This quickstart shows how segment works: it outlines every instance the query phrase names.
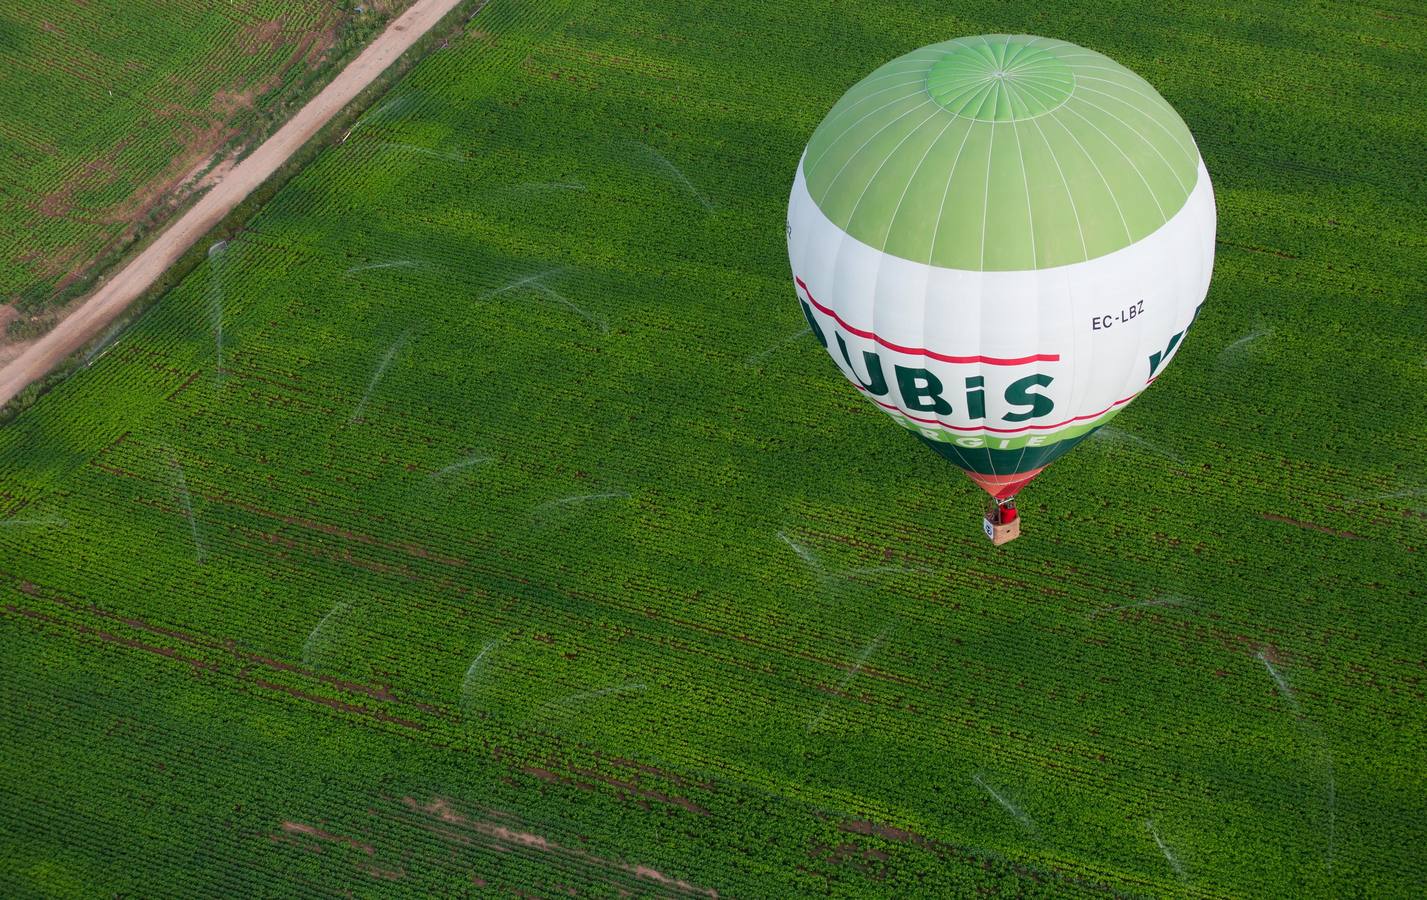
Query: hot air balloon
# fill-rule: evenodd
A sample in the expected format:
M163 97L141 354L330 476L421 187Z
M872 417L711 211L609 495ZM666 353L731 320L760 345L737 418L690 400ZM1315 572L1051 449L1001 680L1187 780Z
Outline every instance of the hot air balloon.
M982 487L992 498L983 527L996 544L1019 534L1014 498L1045 467L1114 417L1162 373L1181 345L1208 291L1215 245L1216 210L1209 176L1186 124L1147 81L1100 53L1064 41L1025 35L985 35L936 43L890 61L848 90L814 132L800 160L790 197L787 234L794 288L810 329L854 388Z

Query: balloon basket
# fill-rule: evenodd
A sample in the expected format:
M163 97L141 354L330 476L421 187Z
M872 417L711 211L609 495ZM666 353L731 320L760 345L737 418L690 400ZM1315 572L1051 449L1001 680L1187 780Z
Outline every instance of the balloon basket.
M986 536L996 547L1009 542L1020 536L1020 518L1016 511L1013 498L1005 501L993 502L983 519L983 530Z
M988 518L984 518L983 523L984 532L994 545L999 546L1015 539L1020 536L1020 523L1019 518L1008 523L995 524Z

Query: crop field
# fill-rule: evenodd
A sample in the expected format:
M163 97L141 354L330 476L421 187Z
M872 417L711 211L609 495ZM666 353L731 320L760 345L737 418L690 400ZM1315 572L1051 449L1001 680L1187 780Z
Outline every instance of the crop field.
M431 53L198 270L0 433L0 893L7 895L457 895L762 897L1007 895L1418 896L1427 873L1427 561L1427 151L1427 21L1413 4L1114 5L698 2L489 2L447 46ZM1145 75L1193 128L1218 193L1220 243L1209 301L1171 369L1133 406L1025 489L1023 538L995 549L980 534L981 493L850 389L805 329L787 270L783 213L806 138L843 91L882 61L937 39L989 32L1047 33L1100 50Z
M0 65L5 73L0 118L0 306L14 302L13 312L36 313L79 283L93 264L110 258L171 207L177 189L192 190L213 167L223 167L230 142L249 135L320 76L325 65L343 53L355 27L375 26L381 12L359 17L321 0L226 3L95 0L67 3L21 0L0 11Z

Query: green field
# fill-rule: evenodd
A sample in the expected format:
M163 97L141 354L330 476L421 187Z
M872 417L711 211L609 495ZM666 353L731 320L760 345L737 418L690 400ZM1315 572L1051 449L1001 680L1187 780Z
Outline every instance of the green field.
M1427 24L1415 5L1198 6L992 4L702 3L491 0L458 37L431 54L205 264L72 377L0 431L0 814L0 894L203 896L474 893L618 896L972 895L1418 896L1427 873L1427 646L1418 624L1427 589L1426 151ZM885 59L953 35L1008 31L1054 35L1101 51L1145 75L1193 128L1219 196L1219 258L1207 306L1174 364L1138 402L1026 488L1024 537L998 550L980 536L981 493L852 391L804 329L786 266L783 210L801 147L840 93Z
M0 306L10 302L32 315L81 288L94 264L110 262L151 225L162 220L205 173L295 107L293 103L324 81L331 63L344 57L383 21L392 2L377 2L378 9L361 15L326 0L265 0L218 4L184 0L91 0L69 3L22 0L0 9L0 93ZM16 327L24 337L43 324L20 319Z

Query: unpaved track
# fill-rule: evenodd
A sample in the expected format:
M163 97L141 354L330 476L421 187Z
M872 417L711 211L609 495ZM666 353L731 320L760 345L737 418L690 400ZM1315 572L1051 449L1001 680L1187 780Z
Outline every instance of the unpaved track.
M418 0L281 128L225 176L188 211L97 290L70 315L0 371L0 407L31 383L43 376L103 330L201 238L279 168L349 102L403 54L417 40L459 4L460 0Z

